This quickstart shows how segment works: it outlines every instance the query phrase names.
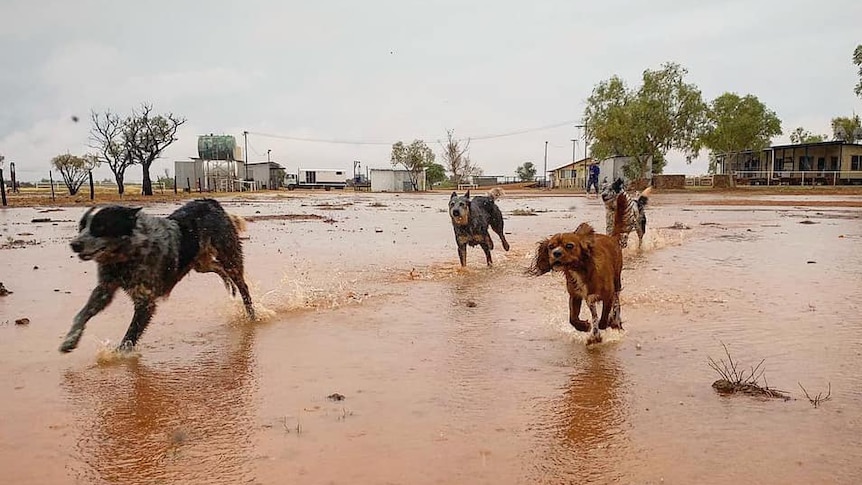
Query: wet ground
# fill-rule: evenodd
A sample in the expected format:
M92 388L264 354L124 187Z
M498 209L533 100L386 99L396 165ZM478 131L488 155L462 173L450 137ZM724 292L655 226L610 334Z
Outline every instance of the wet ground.
M468 268L461 270L445 206L449 196L333 193L224 201L227 210L250 218L246 242L247 272L263 321L248 324L215 275L191 274L160 307L135 355L119 359L110 352L129 324L132 306L123 296L90 322L77 352L62 356L56 348L95 283L95 263L76 260L66 245L84 208L22 208L0 211L0 280L12 294L0 297L0 465L4 483L266 483L859 483L862 479L862 299L862 211L859 196L798 196L799 205L788 205L783 197L745 197L756 202L746 206L712 195L658 194L652 198L644 250L625 252L622 305L625 332L606 335L606 343L590 347L568 326L565 286L561 275L525 276L536 240L587 221L603 229L604 211L596 199L512 194L499 201L512 250L506 254L497 243L494 268L486 268L480 248L468 249ZM763 362L768 386L790 392L791 401L716 395L708 357L723 358L722 342L742 367ZM830 400L815 408L802 393L800 382L812 396L831 388ZM145 209L165 215L178 206L174 202Z

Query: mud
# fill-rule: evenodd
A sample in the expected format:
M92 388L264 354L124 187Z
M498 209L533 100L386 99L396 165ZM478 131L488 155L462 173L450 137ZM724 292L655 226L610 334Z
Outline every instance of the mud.
M862 357L859 289L862 282L862 213L851 195L796 196L794 205L772 204L773 195L731 208L719 195L658 194L652 197L643 251L626 250L621 308L625 331L609 331L601 344L587 347L585 336L570 329L562 275L525 276L537 240L585 222L604 227L601 202L574 195L510 194L499 201L512 251L493 250L495 265L487 269L481 251L468 251L468 267L460 269L453 233L445 209L449 194L299 194L221 199L229 211L252 219L245 242L247 274L262 321L244 322L241 302L230 299L215 275L190 274L161 305L135 353L123 356L111 352L132 318L131 302L121 295L89 324L77 351L63 356L55 349L96 282L96 265L73 258L67 246L77 223L30 224L48 205L0 210L0 240L28 231L37 243L0 251L0 280L15 291L0 300L0 323L28 316L30 325L0 325L0 468L7 483L126 483L859 483L862 479ZM742 362L761 362L769 387L790 390L790 401L718 395L707 357L722 355L722 343ZM814 408L796 384L811 390L831 389L830 400ZM149 212L166 216L183 201L148 205ZM66 207L61 219L75 221L85 208Z

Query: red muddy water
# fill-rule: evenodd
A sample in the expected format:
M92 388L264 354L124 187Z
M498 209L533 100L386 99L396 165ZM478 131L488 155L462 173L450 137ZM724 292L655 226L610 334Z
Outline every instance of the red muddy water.
M656 194L650 201L648 231L643 250L626 249L622 299L623 332L608 333L603 344L591 346L567 324L567 298L562 275L525 276L537 240L587 221L605 230L601 202L581 196L510 195L499 200L512 250L504 253L498 239L489 269L479 248L468 248L468 267L461 270L446 209L449 193L414 195L332 193L222 200L228 211L249 217L245 269L262 321L245 322L239 301L231 300L216 275L191 273L161 305L133 355L120 357L111 352L131 319L131 303L122 296L89 323L78 350L63 356L56 348L95 283L96 265L73 258L67 245L83 207L40 214L47 207L0 209L0 280L12 294L0 297L0 462L3 483L225 483L862 483L862 299L862 208L855 196L793 196L801 205L789 205L785 197L746 196L752 205L740 205L727 195ZM724 357L722 342L745 369L762 362L768 386L789 392L791 400L719 395L710 386L718 377L707 361ZM831 389L830 400L813 407L798 384L813 396ZM178 203L146 207L151 214L169 214ZM47 216L55 222L31 223Z

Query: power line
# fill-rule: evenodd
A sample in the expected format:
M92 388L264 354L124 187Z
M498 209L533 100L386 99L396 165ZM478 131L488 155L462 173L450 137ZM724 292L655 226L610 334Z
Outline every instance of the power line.
M259 136L294 141L335 144L392 146L392 142L373 141L336 139L301 137L258 132L250 132L247 133ZM546 130L563 126L570 125L580 120L568 120L562 122L536 127L495 134L459 138L458 141L467 141L486 140L506 137ZM439 142L441 140L437 139L435 141Z

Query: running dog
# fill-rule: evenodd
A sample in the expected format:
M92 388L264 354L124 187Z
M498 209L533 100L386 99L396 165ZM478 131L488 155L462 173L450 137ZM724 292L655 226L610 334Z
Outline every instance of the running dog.
M629 195L625 190L623 178L619 178L611 184L603 187L601 195L606 211L606 224L607 234L611 234L614 222L614 214L620 195L624 196L623 203L625 210L624 220L625 226L620 236L620 246L626 249L629 235L634 229L638 236L638 248L641 248L643 238L645 234L647 221L645 213L648 197L651 192L651 187L647 187L642 193Z
M505 237L503 228L504 224L502 213L494 201L502 195L502 190L495 188L488 192L488 196L478 196L471 198L469 189L464 196L458 196L456 192L452 192L449 203L449 213L453 227L461 266L466 266L466 248L468 244L472 246L479 245L485 253L488 267L492 265L491 251L494 247L493 241L488 231L489 227L500 236L504 250L509 251L510 247Z
M625 225L625 195L620 194L616 205L612 230L610 235L597 234L588 223L582 223L574 232L556 234L540 242L530 269L531 274L538 276L554 270L564 272L566 279L566 286L569 296L569 323L576 329L583 332L593 331L587 343L601 342L599 330L603 330L609 325L618 329L622 328L619 297L621 289L622 253L620 238ZM586 299L593 320L588 322L579 318L582 303ZM602 305L601 319L597 313L595 302L600 301Z
M130 325L118 348L124 351L133 349L155 312L157 299L168 297L175 285L193 269L199 273L213 272L219 275L233 296L239 291L249 318L254 319L255 315L247 284L244 279L243 253L239 233L244 230L244 221L237 216L227 214L217 201L210 199L190 201L167 217L157 217L141 212L141 208L133 208L114 205L89 209L79 221L79 233L70 243L71 249L84 261L95 260L98 264L98 284L83 309L75 316L72 326L60 347L60 351L69 352L76 348L88 321L108 306L118 289L124 290L134 302L134 315Z

